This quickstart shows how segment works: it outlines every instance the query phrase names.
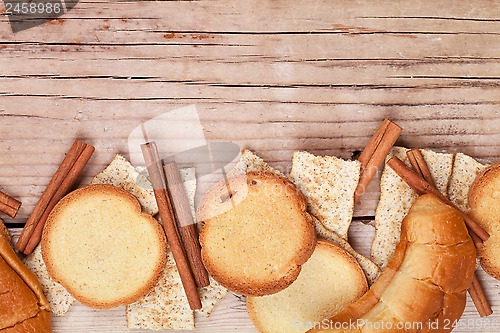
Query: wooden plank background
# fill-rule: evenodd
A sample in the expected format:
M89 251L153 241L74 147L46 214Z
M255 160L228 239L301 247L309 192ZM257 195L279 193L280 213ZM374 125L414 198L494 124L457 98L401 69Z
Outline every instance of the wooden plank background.
M383 118L390 118L405 128L398 144L453 152L460 151L485 161L500 160L500 8L497 1L385 1L218 1L91 1L79 2L75 8L58 19L28 30L12 33L4 8L0 4L0 189L21 200L24 204L16 219L5 219L9 226L17 227L24 222L74 139L78 137L96 146L96 151L80 182L83 186L118 153L128 155L127 138L131 130L148 120L173 109L192 104L197 106L207 139L231 141L253 150L274 166L288 171L292 152L301 149L348 158L361 149ZM79 305L66 317L55 319L57 332L125 332L122 310L94 312ZM228 296L208 321L199 321L199 332L256 332L247 317L243 303L233 296ZM364 224L373 218L378 192L376 180L356 210L357 220L351 234L357 248L366 253L373 230ZM498 282L482 274L495 310L500 312L500 287ZM456 332L493 332L482 321L470 328L457 329ZM475 320L477 315L469 302L464 318ZM500 314L488 319L496 322L496 331L500 331Z

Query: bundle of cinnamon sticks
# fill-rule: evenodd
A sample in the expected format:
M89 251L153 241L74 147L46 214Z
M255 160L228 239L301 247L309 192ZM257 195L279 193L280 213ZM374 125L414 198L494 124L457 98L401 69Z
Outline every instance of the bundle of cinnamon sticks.
M392 157L387 163L413 190L419 194L430 193L434 194L447 204L453 207L461 213L472 237L477 247L481 243L489 238L489 234L481 227L466 213L462 211L452 202L438 190L435 183L428 166L419 149L411 149L407 154L413 169L408 168L405 163L396 157ZM491 315L493 312L479 281L476 273L473 278L472 284L469 290L470 295L480 316L482 317Z
M74 185L95 150L93 146L79 140L76 140L55 173L34 209L27 222L16 245L17 250L27 255L31 253L40 242L44 225L49 215L52 210L62 197L68 193Z
M167 239L169 244L191 309L200 309L202 305L198 289L209 285L209 277L201 259L201 251L196 227L191 214L187 197L179 171L174 161L163 166L155 142L149 142L141 146L158 207L159 213Z
M489 234L482 228L466 213L462 211L452 202L437 189L428 166L419 149L412 149L407 154L413 169L408 168L405 163L396 157L392 157L387 163L417 194L431 193L439 197L442 201L458 210L462 215L476 246L489 238ZM383 163L390 150L393 146L402 130L399 126L387 119L385 119L363 151L358 159L361 163L361 174L359 183L355 195L355 202L357 202L372 179ZM488 316L493 313L490 305L476 275L475 274L469 293L481 317Z

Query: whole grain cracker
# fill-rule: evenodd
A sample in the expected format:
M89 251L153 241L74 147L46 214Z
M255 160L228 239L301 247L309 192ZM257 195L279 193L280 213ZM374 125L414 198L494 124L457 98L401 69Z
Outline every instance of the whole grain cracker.
M286 177L283 173L276 169L268 165L262 158L258 156L248 149L244 149L241 155L239 160L228 173L226 177L233 177L243 173L252 172L271 172L276 174L282 177Z
M298 151L293 154L291 173L289 178L302 192L306 197L308 205L308 211L320 220L326 228L337 233L338 235L347 240L349 227L351 222L354 208L354 193L357 187L360 175L360 161L348 161L332 156L316 156L304 151Z
M397 245L400 239L401 227L401 222L407 214L411 206L418 196L391 168L385 165L381 178L380 185L381 193L380 200L377 207L375 217L375 235L371 250L371 258L381 269L385 268ZM428 150L421 150L422 154L428 165L436 185L441 192L446 195L447 188L451 177L453 162L453 154L438 153ZM396 146L392 148L385 161L395 156L402 160L407 166L412 167L405 153L410 149Z
M167 329L179 329L192 330L195 328L194 313L190 308L182 284L171 250L168 248L166 265L162 275L156 286L144 297L136 302L130 304L126 307L127 325L128 329L150 329L154 330Z

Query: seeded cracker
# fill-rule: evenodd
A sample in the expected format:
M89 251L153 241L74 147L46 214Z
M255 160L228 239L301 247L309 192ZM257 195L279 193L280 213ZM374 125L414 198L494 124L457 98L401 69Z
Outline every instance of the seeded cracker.
M242 153L240 159L232 169L228 173L228 178L231 177L248 172L271 172L277 174L278 176L285 177L283 173L276 169L270 166L261 158L246 148Z
M375 219L375 236L371 250L371 259L382 269L384 269L393 253L400 239L401 227L401 222L418 196L392 169L386 165L383 171L380 182L381 194L379 203L376 210ZM451 176L453 163L453 154L438 153L428 150L421 150L423 156L428 166L439 191L446 195L449 181ZM386 158L386 162L393 156L397 157L410 167L412 167L407 157L406 153L409 149L402 147L393 147Z
M480 163L471 157L461 153L457 153L455 157L452 176L451 175L450 184L448 190L449 199L461 209L466 211L469 209L468 200L468 193L470 187L476 178L476 177L488 166Z
M326 228L337 233L338 235L347 240L349 227L351 222L354 208L354 193L357 187L360 175L360 163L357 161L348 161L332 156L316 156L307 152L300 151L293 154L292 167L290 178L305 195L308 203L308 211L320 220Z

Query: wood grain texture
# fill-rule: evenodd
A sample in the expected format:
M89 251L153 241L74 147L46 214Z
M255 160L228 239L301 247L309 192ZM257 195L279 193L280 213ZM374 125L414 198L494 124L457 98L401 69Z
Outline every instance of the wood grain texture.
M445 0L438 3L427 0L396 2L307 0L293 3L281 0L267 1L119 1L86 0L58 19L13 35L2 3L0 10L0 190L24 202L16 218L5 220L9 223L24 223L74 139L79 138L95 146L96 151L77 184L84 186L119 153L128 156L128 137L131 131L142 123L171 110L192 104L197 106L206 139L230 141L254 151L273 166L286 173L290 172L292 151L303 150L349 158L360 152L384 117L391 119L404 129L397 143L412 148L431 148L439 151L462 152L485 161L500 160L500 6L492 0L470 2ZM67 317L55 319L56 332L125 332L122 310L98 312L77 305ZM239 299L231 295L218 306L210 320L198 320L199 332L255 332ZM362 252L368 253L372 229L359 221L373 218L379 192L376 177L356 208L350 241ZM500 318L495 315L466 328L460 328L455 332L489 332L500 329ZM499 284L481 272L480 276L495 311L500 311ZM468 302L464 320L476 320L475 308ZM210 183L199 183L198 199ZM496 323L493 330L484 325L488 320ZM165 133L169 140L186 139Z

